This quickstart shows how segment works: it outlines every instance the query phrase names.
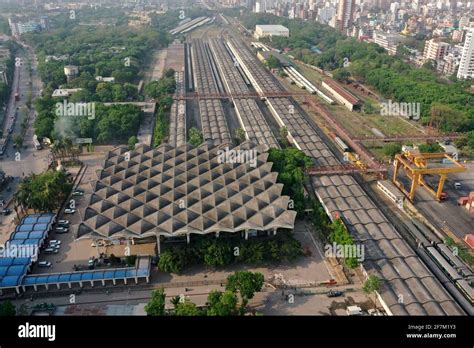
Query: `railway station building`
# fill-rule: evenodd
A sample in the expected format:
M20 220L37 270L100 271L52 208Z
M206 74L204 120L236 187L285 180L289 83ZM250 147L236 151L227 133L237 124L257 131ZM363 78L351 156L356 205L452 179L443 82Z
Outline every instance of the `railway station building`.
M89 237L97 240L138 239L157 239L157 253L160 254L161 243L167 239L185 240L189 243L193 235L206 235L239 234L246 239L255 235L274 235L281 229L293 229L296 212L288 209L289 197L281 195L283 184L276 183L278 173L271 171L272 163L266 161L269 155L251 142L245 142L239 146L231 149L225 144L214 146L207 143L195 148L187 144L177 147L165 143L154 149L146 145L140 145L134 150L130 151L124 146L118 147L106 154L103 167L98 174L98 180L94 185L89 204L84 213L83 222L77 226L77 238ZM256 157L252 161L247 161L252 154Z

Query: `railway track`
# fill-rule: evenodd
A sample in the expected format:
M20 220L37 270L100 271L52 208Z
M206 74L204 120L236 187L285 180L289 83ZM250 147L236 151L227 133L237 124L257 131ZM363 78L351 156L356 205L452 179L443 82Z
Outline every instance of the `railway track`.
M211 141L215 144L231 143L231 138L228 126L226 121L221 100L211 99L198 99L203 136L205 141ZM210 58L207 53L203 41L195 38L192 42L192 60L195 88L197 92L205 94L212 94L218 93L218 85L212 71Z
M391 315L459 315L464 313L457 303L453 300L441 283L431 272L377 205L375 200L371 199L352 175L335 175L314 176L311 182L316 195L331 218L337 214L343 216L347 226L357 243L362 244L366 251L366 259L362 264L364 272L377 275L383 280L381 288L378 292L382 299L385 310ZM298 148L315 159L317 166L333 166L341 164L336 153L331 151L324 138L319 135L300 109L296 108L291 98L267 98L266 102L279 125L287 127L290 141ZM267 93L280 93L283 89L275 79L239 40L229 39L228 45L257 92L263 95ZM311 148L311 144L316 148Z

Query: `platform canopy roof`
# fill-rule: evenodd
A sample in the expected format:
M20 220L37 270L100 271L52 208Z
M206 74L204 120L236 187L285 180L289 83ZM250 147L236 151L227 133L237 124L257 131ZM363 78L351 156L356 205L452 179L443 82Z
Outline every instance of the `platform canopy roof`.
M293 228L296 212L288 209L289 197L281 195L283 185L275 182L278 174L271 171L272 163L267 162L268 155L252 143L246 142L230 150L226 145L215 146L204 144L196 148L186 144L176 148L164 143L155 149L142 144L130 152L125 146L116 148L106 154L103 169L98 172L98 179L85 212L83 222L77 227L77 237L89 236L101 238L144 237L155 235L178 236L192 233L205 234L213 232L237 232L251 229L260 230L270 230L276 228ZM229 156L224 156L225 150ZM243 161L245 155L247 160Z

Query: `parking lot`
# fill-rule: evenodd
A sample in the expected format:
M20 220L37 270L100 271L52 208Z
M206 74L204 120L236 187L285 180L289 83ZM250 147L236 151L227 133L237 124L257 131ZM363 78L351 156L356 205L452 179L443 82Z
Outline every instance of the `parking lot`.
M96 180L96 170L101 169L101 162L104 156L99 153L90 155L82 156L81 159L86 166L84 175L75 190L80 190L84 195L75 195L70 198L74 200L75 210L75 214L64 214L59 218L70 221L69 233L58 234L53 230L48 238L47 243L51 240L58 240L62 243L57 254L48 254L41 251L39 261L47 261L51 262L51 268L44 268L35 266L34 273L68 272L73 271L75 265L87 265L88 260L94 250L91 248L92 240L88 238L86 239L75 240L75 230L84 215L84 211L88 204L93 182ZM68 169L73 175L77 174L79 167Z

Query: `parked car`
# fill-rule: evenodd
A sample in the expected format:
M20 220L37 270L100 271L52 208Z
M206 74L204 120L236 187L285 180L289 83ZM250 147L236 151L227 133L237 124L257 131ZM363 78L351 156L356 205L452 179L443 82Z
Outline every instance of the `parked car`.
M53 247L57 245L58 246L62 245L61 244L61 241L57 240L50 240L49 242L49 246Z
M69 232L69 229L67 228L61 228L59 227L54 231L58 234L64 234Z
M11 209L7 208L6 208L2 210L2 214L6 216L7 215L9 215L12 211Z
M347 315L350 316L359 316L364 315L361 308L359 306L353 305L355 306L348 306L346 310Z
M44 253L51 254L55 254L59 252L59 247L52 247L51 246L47 247L44 251Z
M94 269L96 263L96 259L92 257L90 259L89 257L88 264L88 268L90 269Z
M335 290L330 290L327 294L327 296L331 298L334 297L339 297L343 295L343 292Z
M66 226L66 227L70 225L70 222L67 220L58 220L57 224L60 226Z
M75 209L67 208L64 210L65 215L66 214L73 214L77 211Z
M84 191L80 190L77 190L73 191L72 195L75 196L82 196L84 195Z
M47 261L40 261L39 263L38 261L38 266L41 267L51 267L52 263L51 265L51 262Z
M456 182L455 181L454 186L456 190L460 190L462 186L460 182Z

